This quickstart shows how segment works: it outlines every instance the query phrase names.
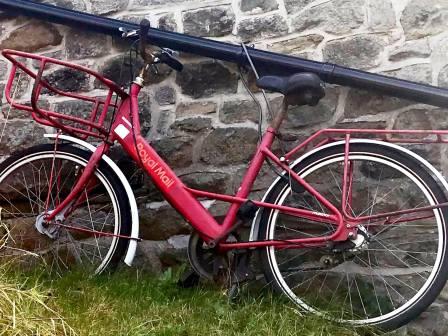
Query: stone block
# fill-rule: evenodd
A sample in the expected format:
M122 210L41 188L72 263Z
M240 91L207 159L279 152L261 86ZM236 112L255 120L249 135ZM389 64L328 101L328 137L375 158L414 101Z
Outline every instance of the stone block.
M271 43L267 45L268 49L279 53L296 55L302 51L306 49L314 49L323 41L324 37L318 34L311 34L309 35L290 38L277 42Z
M210 118L195 117L193 118L189 118L178 120L173 123L170 128L174 131L180 131L189 133L193 133L197 135L199 133L206 130L210 130L212 127L212 123Z
M173 14L165 14L159 18L158 24L158 28L162 30L168 31L172 31L174 32L178 30L178 27L175 19Z
M167 131L171 124L173 123L174 115L173 111L170 109L162 109L164 110L160 110L159 115L157 122L156 129L159 134L164 136L169 135Z
M225 101L220 109L219 113L219 117L220 121L226 124L230 124L235 123L249 121L258 122L258 108L256 103L251 99L249 100L233 100Z
M139 209L140 219L140 237L147 240L164 240L174 235L184 234L188 234L191 230L189 226L177 212L176 210L169 206L164 206L157 209Z
M306 6L315 0L284 0L284 3L288 14L292 14L296 13L300 11Z
M75 29L71 29L67 34L67 39L65 45L68 58L77 60L89 57L94 57L103 56L110 53L110 47L108 44L108 40L106 35L102 34L97 34L90 32L82 31Z
M170 138L168 137L153 141L152 145L162 158L171 166L175 168L182 167L186 167L192 163L192 156L193 138L189 136L179 136Z
M276 0L241 0L240 5L240 7L241 11L245 12L256 13L262 13L267 12L278 9L278 4Z
M255 17L244 19L240 22L238 26L238 30L237 34L244 41L249 41L255 39L267 38L272 37L285 35L288 31L288 27L285 19L281 15L275 14L275 15L259 17Z
M406 42L404 45L397 48L391 51L389 58L392 61L400 61L409 58L415 58L413 57L424 58L431 56L431 50L428 39L424 38L419 40L411 41Z
M26 74L26 73L19 69L16 72L15 77L13 81L13 86L11 91L11 95L16 99L23 98L28 101L30 97L29 88L30 90L31 77Z
M141 128L141 134L146 135L149 131L151 127L152 114L151 103L151 98L149 92L149 88L145 86L140 93L138 98L139 116Z
M160 260L164 266L175 266L187 263L188 261L187 249L189 241L189 235L176 235L171 237L166 241L169 243L169 247L167 249L163 250L160 256Z
M430 84L432 83L432 71L431 64L417 64L406 66L396 70L386 71L382 73L387 76L388 76L421 83Z
M161 254L170 246L168 242L164 240L160 241L144 240L138 244L136 255L133 262L133 267L151 274L159 274L163 271L163 267L162 263L160 259Z
M385 31L390 30L396 27L396 14L393 6L391 0L376 0L374 1L368 1L367 12L368 10L368 18L367 22L369 27L370 28L376 31Z
M414 321L410 322L407 328L407 336L440 336L448 334L448 315L446 312L448 308L448 305L434 305L434 304L430 307L423 313Z
M195 0L133 0L133 6L147 7L150 6L168 6L173 5L173 6L184 3L187 4L194 1Z
M395 97L391 97L362 90L356 89L351 89L348 94L346 101L344 114L346 118L356 118L365 115L372 115L384 112L392 111L412 104L413 102Z
M82 0L40 0L36 2L38 2L47 3L45 4L57 5L55 6L66 8L71 10L84 11L86 10L86 5L84 1Z
M184 64L184 71L177 73L176 79L176 83L181 87L182 93L195 98L209 97L215 94L226 93L234 93L237 91L238 81L238 76L221 63L216 61L203 61L205 62Z
M176 100L176 93L174 89L172 87L168 86L163 86L159 88L158 88L155 93L155 99L158 104L162 106L168 105L175 104Z
M304 31L310 29L323 29L325 32L333 34L346 34L359 27L364 23L365 17L364 9L365 5L365 0L334 0L309 8L292 19L292 26L294 31ZM296 1L290 0L291 3Z
M39 54L43 56L60 60L64 60L65 58L65 51L61 50L54 50L56 51L46 52L40 52ZM40 60L32 60L31 62L33 67L37 69L39 69L41 62ZM58 67L57 65L47 63L45 69L45 73L46 73L51 69Z
M176 109L176 115L177 117L181 117L195 115L207 115L215 113L217 111L217 107L216 103L212 102L183 102L178 105Z
M96 15L99 15L112 13L124 10L127 6L129 2L129 0L106 0L108 1L100 0L90 0L91 3L92 13Z
M401 22L407 40L412 40L437 34L446 31L448 27L448 1L432 0L410 0L402 13Z
M448 65L444 67L443 67L441 71L439 72L438 79L438 86L446 88L448 88Z
M235 22L235 16L230 6L225 6L221 7L214 7L204 8L197 10L184 11L182 18L184 29L184 33L187 34L197 36L205 36L218 37L227 35L231 33Z
M39 143L42 143L43 137L45 133L45 129L32 120L10 120L7 124L0 143L0 153L5 154L13 153L15 151L26 148Z
M50 85L60 90L67 92L71 92L88 91L90 87L89 86L89 75L84 72L69 68L61 68L49 74L44 77Z
M62 114L81 118L86 119L90 119L91 114L93 106L93 104L89 102L80 100L66 100L68 101L59 102L54 104L53 110L57 112Z
M433 107L428 107L430 119L431 119L432 129L440 129L444 130L448 129L448 110L446 109L441 108L431 109Z
M367 69L379 65L379 57L385 47L382 39L372 35L358 35L355 36L331 41L327 43L323 50L323 55L324 61L334 63L343 66L352 67L360 69Z
M229 174L223 172L213 171L203 171L199 172L195 172L184 174L181 177L182 180L188 187L201 190L212 191L216 193L226 193L228 188L228 184L230 180Z
M400 113L397 117L394 124L393 129L431 129L432 127L430 117L430 112L427 110L416 109L412 109L407 111ZM412 138L412 135L406 137Z
M343 120L342 121L337 123L336 125L332 126L332 128L345 129L386 129L387 127L387 122L385 121L377 121L373 122L369 121L355 121L351 122ZM362 133L362 137L365 138L377 138L378 136L374 134Z
M48 23L33 21L12 31L8 37L1 42L0 49L13 49L28 52L34 52L46 47L59 45L62 41L62 36L56 28L56 27Z
M11 119L26 119L30 120L32 117L30 112L13 108L7 103L5 103L1 108L1 114L2 114L4 118ZM44 109L48 109L50 105L47 99L39 99L38 104L37 102L38 107ZM20 103L27 106L31 106L31 104L29 100ZM0 126L3 127L3 124L1 120L0 122ZM1 90L1 85L0 88Z
M258 138L258 134L256 130L247 128L218 128L211 132L204 141L201 153L201 161L205 162L205 163L219 166L243 163L247 162L252 156L255 150Z

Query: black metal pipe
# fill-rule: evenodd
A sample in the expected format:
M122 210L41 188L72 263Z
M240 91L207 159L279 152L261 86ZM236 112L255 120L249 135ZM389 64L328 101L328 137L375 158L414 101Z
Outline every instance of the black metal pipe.
M330 83L368 90L388 95L407 99L417 102L443 107L448 107L448 90L438 87L413 82L344 67L332 64L314 61L251 48L247 49L255 65L261 74L288 75L299 72L312 72L318 74L322 80ZM121 36L120 27L131 30L139 29L139 25L123 21L94 15L58 7L52 5L36 3L28 0L0 0L0 10L65 25L115 36ZM240 46L238 45L151 28L148 34L148 38L151 44L197 55L245 65L247 61Z

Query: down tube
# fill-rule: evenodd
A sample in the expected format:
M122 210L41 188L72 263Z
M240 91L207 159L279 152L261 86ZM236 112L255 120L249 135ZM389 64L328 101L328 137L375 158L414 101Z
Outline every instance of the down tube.
M163 160L147 142L142 136L136 134L136 144L131 139L131 133L127 138L119 140L125 149L138 164L141 159L141 164L154 183L164 196L169 203L184 217L186 221L194 227L203 237L207 241L215 239L222 234L223 229L197 199L188 191L183 183Z

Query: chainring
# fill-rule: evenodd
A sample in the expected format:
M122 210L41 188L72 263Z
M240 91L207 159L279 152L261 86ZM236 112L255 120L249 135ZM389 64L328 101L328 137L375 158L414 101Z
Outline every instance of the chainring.
M197 232L193 232L190 236L188 247L188 258L191 266L196 273L202 278L209 280L213 280L213 264L215 257L215 250L211 248L208 248L202 239Z
M193 269L201 278L212 281L214 280L214 262L217 257L222 257L222 255L218 255L216 249L208 247L206 243L202 239L197 232L193 232L190 236L188 248L188 257L190 264ZM234 242L238 240L231 234L226 240ZM227 252L231 254L225 257L232 259L231 252Z

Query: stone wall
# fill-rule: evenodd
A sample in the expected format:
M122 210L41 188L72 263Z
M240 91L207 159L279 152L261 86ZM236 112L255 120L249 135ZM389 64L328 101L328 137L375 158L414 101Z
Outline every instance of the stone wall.
M320 61L326 61L401 78L448 87L448 2L439 0L160 0L45 0L60 6L135 22L147 17L154 27L236 43L243 41L253 43L259 48ZM160 67L158 74L151 77L152 85L145 89L141 99L142 123L146 136L189 186L228 193L235 191L257 139L257 106L246 93L234 65L182 53L185 70L177 74L165 67ZM446 110L332 85L317 108L291 109L284 131L288 140L300 139L321 127L434 128L447 128ZM0 18L0 48L11 48L43 54L89 66L122 83L130 82L129 69L120 70L130 46L125 41L62 26L4 14ZM141 209L142 235L147 241L141 245L141 254L147 258L145 266L155 271L179 257L172 250L185 245L188 227L160 197L148 181L137 172L132 178ZM0 156L39 141L45 130L29 120L26 114L8 109L3 101L0 125L4 124L5 117L9 113L9 120L0 143ZM55 70L50 77L59 87L71 90L90 90L94 84L81 77L68 76L64 70ZM435 147L424 154L445 171L447 164L445 148ZM82 109L82 105L47 97L47 104L71 111ZM115 156L130 176L136 172L117 151ZM208 202L214 214L221 215L226 206L218 202ZM4 83L8 65L3 59L0 63L0 83ZM267 172L255 186L256 191L261 190L270 178ZM18 91L19 97L26 97L30 89L26 81ZM269 95L274 107L278 105L278 95Z

